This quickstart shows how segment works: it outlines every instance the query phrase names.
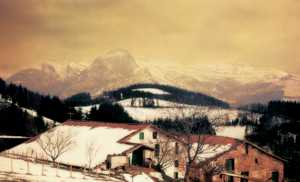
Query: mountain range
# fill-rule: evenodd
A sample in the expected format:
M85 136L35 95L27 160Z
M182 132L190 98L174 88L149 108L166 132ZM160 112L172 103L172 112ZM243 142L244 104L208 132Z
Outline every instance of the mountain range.
M106 91L137 83L155 83L172 85L213 96L228 102L233 105L239 105L257 102L265 103L271 100L280 100L284 99L293 100L300 100L300 93L294 92L300 88L300 78L293 74L270 68L255 68L247 65L233 64L200 64L186 65L173 63L169 64L164 62L141 60L136 60L127 50L113 50L102 56L98 57L89 65L84 65L76 63L71 63L65 66L61 69L57 66L49 64L44 64L39 68L33 68L22 70L10 76L6 81L24 85L32 90L47 94L56 95L65 98L80 92L88 92L93 96L97 96Z

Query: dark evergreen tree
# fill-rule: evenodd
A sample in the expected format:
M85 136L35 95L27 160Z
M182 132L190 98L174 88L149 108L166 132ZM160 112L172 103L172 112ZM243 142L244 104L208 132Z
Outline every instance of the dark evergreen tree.
M48 126L46 125L44 120L42 116L40 115L36 116L38 117L34 117L34 122L38 133L45 132L43 131L47 130Z
M136 121L128 115L128 114L121 105L108 102L104 102L106 103L102 103L97 109L97 107L93 107L91 110L89 116L88 114L88 118L89 120L100 121L116 122L125 123L135 123Z

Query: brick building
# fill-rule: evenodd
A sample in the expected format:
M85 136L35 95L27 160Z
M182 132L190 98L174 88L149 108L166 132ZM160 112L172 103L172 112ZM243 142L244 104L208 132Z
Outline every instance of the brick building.
M197 181L197 180L219 182L268 182L266 181L275 182L280 182L284 181L284 160L279 157L272 154L266 151L260 147L252 143L247 141L243 141L231 138L226 137L214 136L206 136L205 143L212 145L224 145L228 144L232 146L230 149L205 161L195 165L192 172L191 178ZM215 169L219 168L219 170L206 172L207 168L211 168L213 165Z

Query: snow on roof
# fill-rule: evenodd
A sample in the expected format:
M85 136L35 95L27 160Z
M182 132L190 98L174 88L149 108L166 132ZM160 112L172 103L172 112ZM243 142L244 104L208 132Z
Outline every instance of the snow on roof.
M198 161L204 161L214 157L227 151L231 149L232 147L232 145L231 144L221 145L213 145L205 144L204 143L201 154L200 152L197 157ZM193 145L193 147L197 148L197 145Z
M194 150L195 152L199 142L199 144L201 149L197 157L198 162L201 162L212 158L218 155L228 151L238 144L240 144L240 141L236 139L228 137L217 136L213 135L193 135L191 138L191 140L193 144L193 152Z
M224 136L229 137L240 139L242 140L245 139L246 131L246 126L219 126L216 131L216 135L220 136Z
M154 88L140 88L136 89L132 89L132 91L139 91L149 93L163 95L169 95L170 93L160 89Z
M19 145L8 151L18 153L26 152L24 153L32 153L34 157L36 155L40 156L45 155L38 143L38 138L45 139L46 135L52 132L56 134L63 134L67 133L71 138L73 144L70 149L60 156L57 161L61 163L74 165L75 166L89 166L94 167L102 163L106 160L107 155L120 154L126 151L135 146L134 144L130 144L122 142L121 140L127 137L127 136L148 126L144 124L140 125L136 124L105 123L97 122L87 122L71 121L67 121L61 125L54 128L29 141ZM97 155L93 155L93 159L91 164L88 163L89 153L88 149L91 144Z

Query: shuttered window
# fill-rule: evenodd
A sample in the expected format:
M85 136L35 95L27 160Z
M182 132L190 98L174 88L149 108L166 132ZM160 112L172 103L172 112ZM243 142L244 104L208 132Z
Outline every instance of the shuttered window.
M175 154L179 154L179 146L177 142L175 144Z
M276 170L275 172L272 172L272 182L279 182L279 174Z
M155 146L155 157L159 157L160 151L160 146L161 145L157 144Z
M234 170L234 159L227 159L226 162L225 167L226 171L231 172L235 171Z
M144 139L144 132L140 132L139 135L139 139L142 140Z
M153 139L157 139L157 136L158 134L155 130L153 133Z
M174 161L174 166L177 167L179 167L179 161L177 160Z

